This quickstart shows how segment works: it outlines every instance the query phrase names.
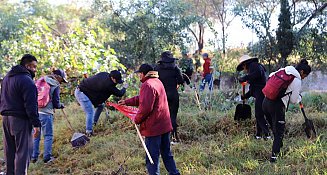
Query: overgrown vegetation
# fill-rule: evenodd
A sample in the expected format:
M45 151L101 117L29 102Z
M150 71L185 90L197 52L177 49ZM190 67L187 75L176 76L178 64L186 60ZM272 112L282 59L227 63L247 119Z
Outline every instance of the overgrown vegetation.
M309 174L324 174L327 170L327 123L326 114L327 94L306 94L303 99L308 117L313 119L318 135L317 139L308 140L302 128L303 118L296 105L286 114L287 129L282 150L282 155L276 164L269 163L272 141L255 140L253 136L255 129L254 119L239 123L234 122L233 118L236 102L230 102L231 107L227 110L220 105L224 98L218 93L213 93L212 99L217 101L210 110L200 111L195 104L193 93L181 95L181 106L178 114L182 143L171 147L178 167L182 174ZM30 165L29 173L34 175L55 174L127 174L135 175L147 174L144 159L145 154L140 142L137 137L134 127L127 118L115 111L110 111L110 117L107 122L103 113L100 119L100 124L95 127L96 136L91 137L91 142L81 149L71 149L70 140L73 133L68 128L62 112L56 110L54 126L55 132L54 147L53 151L57 159L52 165L46 165L41 161ZM75 102L65 108L67 114L75 129L79 132L84 132L85 118L81 109ZM161 161L161 174L167 174ZM3 157L3 151L0 151L0 158Z

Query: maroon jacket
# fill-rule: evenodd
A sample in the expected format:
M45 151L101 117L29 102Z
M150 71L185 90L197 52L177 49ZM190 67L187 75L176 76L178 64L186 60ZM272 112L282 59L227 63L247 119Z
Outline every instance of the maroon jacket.
M158 73L155 71L150 71L142 81L142 85L140 89L140 93L139 96L136 96L129 99L125 100L125 104L131 106L139 106L139 110L134 119L136 124L140 124L140 131L143 136L148 137L161 135L168 132L172 131L172 127L169 110L167 98L166 93L164 87L162 83L158 78Z

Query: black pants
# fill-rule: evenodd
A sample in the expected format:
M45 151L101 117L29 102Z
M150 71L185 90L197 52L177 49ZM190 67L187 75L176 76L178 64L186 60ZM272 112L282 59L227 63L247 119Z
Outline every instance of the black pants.
M32 126L29 121L30 120L25 120L17 117L9 116L3 116L3 142L5 155L6 169L6 175L26 175L33 149Z
M270 132L269 131L268 122L271 126L271 117L266 115L266 119L265 117L265 113L263 111L262 106L264 98L265 98L261 88L256 88L253 95L255 98L255 109L256 127L256 135L258 136L267 135L265 136L269 135Z
M263 105L263 110L268 117L269 115L272 119L272 125L274 137L272 149L272 155L275 155L279 153L281 148L283 144L282 142L283 140L285 129L285 107L281 99L274 101L264 98Z
M166 91L168 102L170 115L171 121L173 128L172 136L176 138L178 138L177 133L177 126L178 128L177 121L177 115L179 107L179 95L177 89L173 89L175 90L168 90Z

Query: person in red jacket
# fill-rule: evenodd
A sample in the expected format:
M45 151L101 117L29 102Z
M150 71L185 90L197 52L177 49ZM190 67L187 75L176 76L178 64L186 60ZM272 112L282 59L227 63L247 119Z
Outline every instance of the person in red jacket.
M205 62L204 61L203 68L203 77L202 81L200 85L200 91L203 91L205 88L206 83L208 83L209 87L209 90L212 91L213 89L213 79L212 74L213 70L211 64L211 59L209 57L208 53L205 53L202 55Z
M125 100L120 100L118 103L121 105L138 106L139 108L138 112L134 119L135 124L140 124L140 129L141 135L145 137L145 143L153 160L154 164L150 164L148 157L146 157L146 165L148 172L148 174L153 175L159 174L159 157L161 153L161 155L165 166L170 175L178 175L180 174L176 166L170 147L170 133L173 129L172 127L166 93L164 87L162 83L158 78L158 72L153 70L155 69L150 64L142 64L139 69L135 73L139 73L139 77L142 83L139 95Z

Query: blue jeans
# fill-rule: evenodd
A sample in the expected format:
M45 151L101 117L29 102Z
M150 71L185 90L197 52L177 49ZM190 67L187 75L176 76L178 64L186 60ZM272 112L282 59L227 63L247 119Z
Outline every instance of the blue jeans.
M90 133L93 132L93 123L95 123L97 122L102 111L104 107L104 104L99 105L96 109L97 110L94 110L93 105L89 98L82 92L77 88L76 89L74 94L78 102L81 106L83 110L86 115L86 133Z
M209 74L205 75L205 76L202 80L201 84L200 85L200 91L203 91L205 88L206 83L210 84L209 85L209 90L212 91L213 89L213 79L212 74Z
M52 154L53 135L53 115L51 114L41 114L40 112L39 117L41 124L41 133L39 134L37 138L34 138L34 142L33 149L32 157L33 159L37 159L40 153L39 148L41 137L41 134L44 135L44 153L43 160L48 160L51 158Z
M170 132L166 133L158 136L148 137L145 138L145 143L151 156L153 160L154 164L151 164L148 157L146 155L146 165L148 172L149 175L158 175L160 174L159 163L159 157L161 153L161 155L166 169L169 173L169 175L178 175L180 174L177 168L172 154L170 148Z

